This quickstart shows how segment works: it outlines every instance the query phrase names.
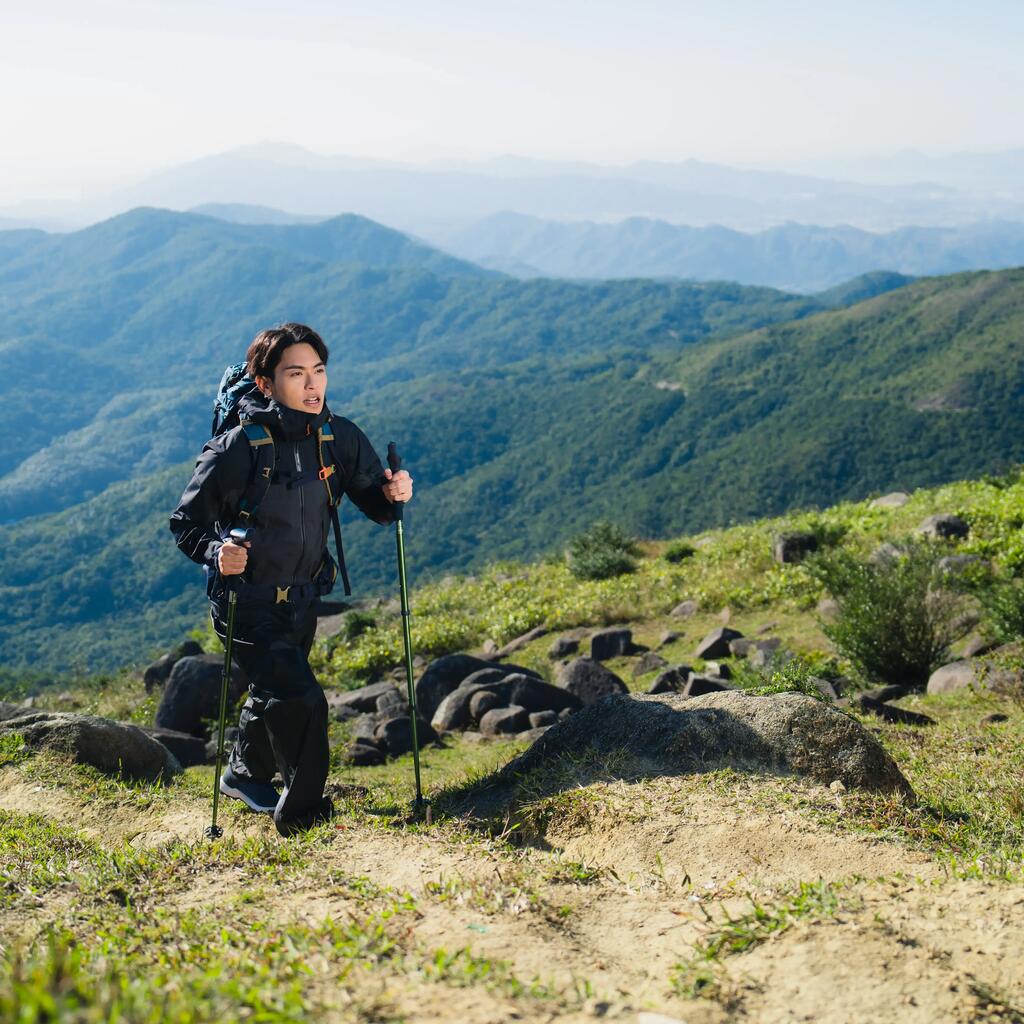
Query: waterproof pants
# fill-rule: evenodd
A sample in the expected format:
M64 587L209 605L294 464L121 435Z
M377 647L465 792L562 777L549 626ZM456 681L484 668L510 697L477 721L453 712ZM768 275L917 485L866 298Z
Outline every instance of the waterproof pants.
M269 784L277 770L285 785L273 816L279 830L301 822L322 807L329 764L327 700L307 661L317 623L314 603L273 603L239 601L236 610L233 659L249 678L249 693L239 717L239 734L228 759L232 772L239 777ZM224 631L223 621L215 622L219 633Z

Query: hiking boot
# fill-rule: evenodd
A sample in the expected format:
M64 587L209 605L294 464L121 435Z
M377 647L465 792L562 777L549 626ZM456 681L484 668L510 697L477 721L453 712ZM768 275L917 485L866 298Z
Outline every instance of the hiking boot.
M228 766L220 779L219 787L221 794L240 800L253 810L259 812L273 814L279 800L280 795L275 787L268 783L261 783L239 777Z
M275 816L275 822L278 832L285 838L331 820L334 816L334 806L329 797L324 797L320 803L310 810L296 817L285 820L280 820Z

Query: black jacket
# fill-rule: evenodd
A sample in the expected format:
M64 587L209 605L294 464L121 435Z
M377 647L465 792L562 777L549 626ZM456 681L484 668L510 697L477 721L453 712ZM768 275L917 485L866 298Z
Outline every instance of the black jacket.
M297 473L319 470L316 430L330 415L326 407L316 415L284 407L258 396L240 402L239 416L266 425L274 436L276 466L274 476L255 517L255 529L244 579L250 583L285 587L310 582L324 563L330 520L327 489L319 479L289 488ZM250 480L255 458L241 426L208 441L199 457L193 475L169 521L178 547L196 563L215 568L218 549L237 520L238 506ZM381 491L383 466L363 432L348 419L331 417L335 439L333 445L343 491L367 517L383 525L394 520L392 507Z

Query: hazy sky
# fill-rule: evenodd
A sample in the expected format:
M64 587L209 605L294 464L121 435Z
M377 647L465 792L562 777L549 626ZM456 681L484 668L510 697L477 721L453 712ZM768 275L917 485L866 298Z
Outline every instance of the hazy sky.
M344 0L98 0L0 2L0 202L73 191L78 185L155 168L240 145L268 140L293 142L322 153L422 158L434 155L484 156L505 153L623 163L642 158L771 163L883 153L911 147L937 152L1024 146L1024 4L1018 0L842 2L599 0L491 2Z

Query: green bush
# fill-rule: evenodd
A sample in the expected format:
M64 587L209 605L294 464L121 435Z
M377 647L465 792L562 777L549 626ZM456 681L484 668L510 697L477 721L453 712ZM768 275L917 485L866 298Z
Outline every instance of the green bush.
M681 562L691 557L696 553L696 549L689 543L680 541L671 543L666 549L663 556L666 561L673 564Z
M846 550L813 557L807 564L808 571L824 585L838 603L836 622L822 626L824 632L865 678L923 689L932 671L947 660L950 645L965 631L955 620L962 606L962 596L948 589L937 563L946 550L922 540L903 543L899 558L862 561Z
M612 522L600 521L587 530L571 539L569 543L568 561L570 570L577 579L588 580L601 580L633 572L637 567L635 557L640 553L635 541L618 526Z
M978 597L985 614L985 623L993 637L1005 643L1024 637L1024 584L1010 580L1000 580L978 592Z

